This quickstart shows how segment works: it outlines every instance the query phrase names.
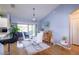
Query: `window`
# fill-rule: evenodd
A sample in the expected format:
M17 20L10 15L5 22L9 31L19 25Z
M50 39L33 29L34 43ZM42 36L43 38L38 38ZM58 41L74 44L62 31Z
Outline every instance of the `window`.
M18 24L18 28L20 29L19 32L28 32L28 25L26 25Z
M19 32L25 32L30 36L35 36L36 34L36 25L34 24L29 24L25 25L21 24L17 24L18 28L20 29Z

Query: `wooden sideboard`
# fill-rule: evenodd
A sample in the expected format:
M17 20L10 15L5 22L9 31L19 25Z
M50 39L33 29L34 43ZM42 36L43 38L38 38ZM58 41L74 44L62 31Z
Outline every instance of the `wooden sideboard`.
M46 42L51 43L52 33L51 31L45 31L43 35L43 41Z

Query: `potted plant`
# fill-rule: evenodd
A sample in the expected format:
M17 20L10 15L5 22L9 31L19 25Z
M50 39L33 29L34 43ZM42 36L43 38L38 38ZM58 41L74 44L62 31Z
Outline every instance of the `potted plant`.
M11 25L11 29L10 36L13 37L14 37L14 36L19 30L18 26L16 25L17 26Z
M18 26L11 25L10 37L13 38L9 40L9 43L13 43L17 41L18 39L14 37L17 37L17 34L15 33L17 33L19 29ZM9 47L8 51L10 55L10 44L8 44L8 49Z
M66 44L67 42L67 37L65 35L63 38L63 42L64 40Z

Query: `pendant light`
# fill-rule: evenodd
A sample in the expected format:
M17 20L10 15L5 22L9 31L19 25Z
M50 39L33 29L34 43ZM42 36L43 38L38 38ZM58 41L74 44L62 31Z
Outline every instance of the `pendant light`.
M32 21L36 21L36 19L35 8L33 8L33 13L32 17L33 15Z

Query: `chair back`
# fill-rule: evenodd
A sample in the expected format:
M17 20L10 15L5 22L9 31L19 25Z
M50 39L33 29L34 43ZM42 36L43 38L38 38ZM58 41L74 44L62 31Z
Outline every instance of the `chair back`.
M43 32L41 30L41 32L37 34L37 35L33 40L38 43L42 42L43 38Z

